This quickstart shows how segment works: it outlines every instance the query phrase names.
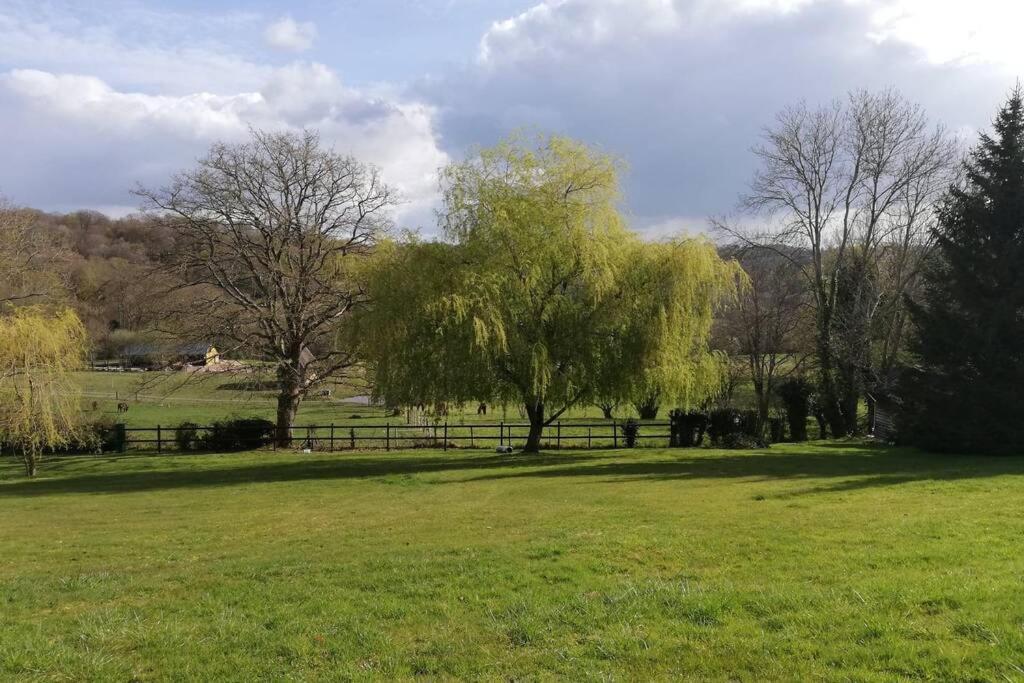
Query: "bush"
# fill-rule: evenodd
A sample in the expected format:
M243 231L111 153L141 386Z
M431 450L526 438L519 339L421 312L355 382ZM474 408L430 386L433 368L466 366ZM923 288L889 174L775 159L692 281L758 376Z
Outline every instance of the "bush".
M80 427L75 440L59 452L74 453L98 453L117 450L119 446L116 430L116 422L111 418L107 417L86 423Z
M79 425L73 437L69 442L58 447L45 449L45 453L51 455L82 454L92 454L119 450L119 443L116 431L116 422L109 417L105 417ZM17 447L12 444L4 442L0 444L0 452L8 452L17 451Z
M636 445L639 434L640 425L637 421L631 418L621 425L620 429L622 433L627 447L632 449Z
M812 386L805 378L792 378L779 385L776 392L782 400L785 408L790 430L790 440L796 442L807 441L807 421L810 411L811 398L814 391Z
M257 449L271 443L275 432L275 423L261 418L235 418L212 423L209 431L199 440L203 449L220 452L225 452Z
M709 423L708 415L700 412L686 412L680 409L669 412L670 424L670 447L692 447L701 445Z
M759 421L757 412L752 410L742 411L732 408L714 409L710 414L708 432L713 445L726 448L738 448L763 447L765 444L758 430Z
M199 446L198 425L192 422L185 421L179 424L175 430L174 439L177 445L179 451L187 451L194 450Z

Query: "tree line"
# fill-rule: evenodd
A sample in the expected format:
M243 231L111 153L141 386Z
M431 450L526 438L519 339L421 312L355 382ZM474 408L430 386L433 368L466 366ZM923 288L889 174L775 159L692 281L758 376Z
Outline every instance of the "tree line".
M751 381L762 431L784 380L802 382L805 406L832 437L869 431L877 404L902 406L901 433L932 448L1012 449L1021 443L1009 414L1019 405L1022 213L1024 173L1020 95L1016 90L976 149L964 160L955 139L920 108L893 91L859 91L826 106L795 105L780 112L753 150L759 166L734 215L714 220L716 242L696 236L649 242L630 228L622 207L619 160L581 142L557 136L516 135L441 169L437 239L398 231L390 216L398 198L374 167L323 146L315 132L254 132L245 144L215 144L206 156L159 188L139 188L144 214L117 221L87 212L58 216L7 206L0 209L5 388L46 417L43 441L27 446L13 408L4 418L4 441L38 453L66 438L75 419L68 404L44 411L39 393L24 399L26 387L67 383L67 373L90 349L110 352L135 335L167 335L215 341L236 357L252 359L272 369L278 390L277 438L284 443L305 395L324 383L358 375L387 406L499 401L520 404L532 425L526 450L539 449L542 428L576 405L600 405L608 415L624 403L651 417L663 406L699 408L728 399L740 376ZM28 344L49 348L52 372L26 361ZM970 401L974 438L951 417L961 401Z

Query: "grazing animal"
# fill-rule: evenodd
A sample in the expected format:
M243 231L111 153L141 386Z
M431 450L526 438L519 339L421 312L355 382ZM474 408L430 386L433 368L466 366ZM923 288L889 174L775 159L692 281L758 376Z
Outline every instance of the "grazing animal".
M91 410L94 412L98 410L98 402L96 401L92 401L91 406Z
M119 402L117 405L117 409L118 413L128 413L129 406L127 402Z

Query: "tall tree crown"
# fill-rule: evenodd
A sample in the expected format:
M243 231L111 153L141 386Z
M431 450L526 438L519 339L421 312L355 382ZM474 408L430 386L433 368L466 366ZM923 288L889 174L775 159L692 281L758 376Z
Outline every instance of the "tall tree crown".
M1024 244L1024 95L1019 87L1014 90L994 121L992 135L982 134L978 145L964 162L965 184L951 187L941 209L936 234L937 252L925 274L923 299L910 307L919 332L914 348L919 365L908 378L906 419L912 438L923 445L940 450L968 450L986 452L1012 452L1024 446L1024 431L1018 414L1024 379Z

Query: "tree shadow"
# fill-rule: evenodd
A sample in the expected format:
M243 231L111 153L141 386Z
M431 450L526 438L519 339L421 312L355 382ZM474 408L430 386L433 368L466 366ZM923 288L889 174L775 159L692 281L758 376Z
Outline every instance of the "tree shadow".
M90 473L97 470L123 464L128 468L145 467L146 456L139 455L66 457L46 461L39 478L0 482L0 497L30 496L70 493L127 493L184 488L218 487L252 483L290 482L308 480L350 479L504 468L540 467L602 458L600 454L477 455L466 454L438 457L428 453L420 457L405 455L375 455L311 457L296 454L296 461L290 462L277 460L263 464L248 462L242 465L216 467L218 455L182 457L190 462L177 469L162 463L163 469L132 469L120 472ZM204 459L197 468L196 458Z
M788 491L781 496L846 491L924 481L942 481L1024 474L1024 457L1000 457L933 455L917 451L852 442L824 442L760 451L726 451L698 449L641 451L641 458L631 460L629 451L612 451L502 455L470 453L412 455L408 453L313 456L296 455L295 461L251 462L220 467L216 461L220 456L182 456L188 461L178 468L163 461L160 469L144 469L147 456L89 456L49 461L40 480L21 479L0 484L0 497L95 493L106 494L312 480L351 479L466 471L470 476L452 480L460 482L563 478L567 480L593 478L610 481L729 479L753 481L808 481L808 488ZM95 472L123 464L127 472Z
M910 449L851 442L823 443L808 446L806 451L793 452L792 446L784 451L741 451L733 452L689 450L683 455L655 460L577 463L527 471L493 473L473 478L477 480L566 477L600 477L607 481L645 480L744 479L754 481L799 481L818 482L804 489L788 492L782 496L847 491L925 481L942 481L987 478L1008 475L1024 475L1024 456L992 456L932 454ZM676 452L661 451L667 456Z

